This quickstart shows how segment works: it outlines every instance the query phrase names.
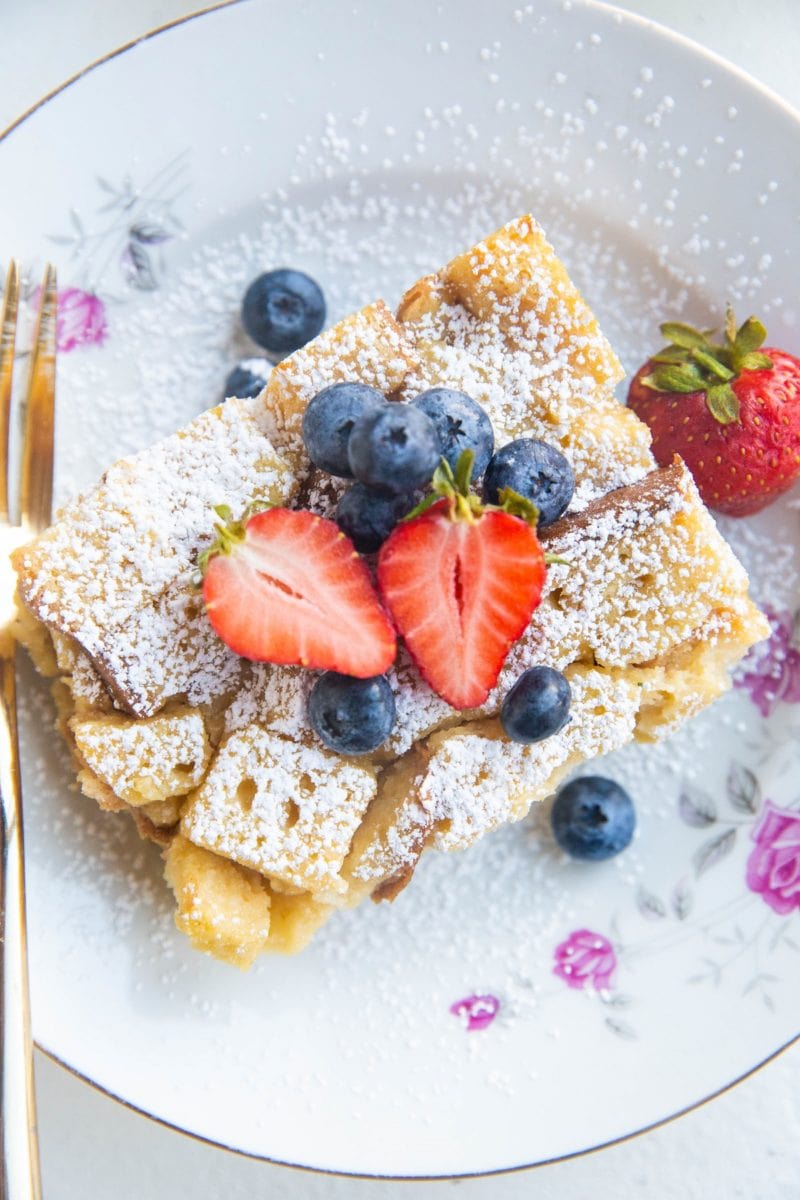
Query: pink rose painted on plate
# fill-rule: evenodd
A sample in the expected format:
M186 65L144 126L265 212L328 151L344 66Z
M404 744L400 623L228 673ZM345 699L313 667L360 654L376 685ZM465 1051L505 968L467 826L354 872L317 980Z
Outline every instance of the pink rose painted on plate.
M463 1021L467 1032L479 1031L488 1027L494 1020L500 1008L500 1002L498 998L489 994L473 994L452 1004L449 1011Z
M80 346L93 345L102 345L107 335L107 326L105 310L102 300L96 295L77 288L70 287L58 291L56 335L58 352L69 352Z
M760 819L751 835L756 844L748 859L746 870L746 880L749 888L762 896L763 900L777 913L786 915L800 907L800 812L782 809L767 799Z
M778 611L765 606L764 611L773 629L770 637L753 648L744 661L741 673L735 678L735 685L747 691L763 717L769 717L781 702L800 703L800 650L793 642L796 619L787 611Z
M572 932L567 939L556 947L554 973L572 988L579 989L590 987L596 990L605 990L611 987L617 964L616 954L610 941L602 935L586 929L581 929Z

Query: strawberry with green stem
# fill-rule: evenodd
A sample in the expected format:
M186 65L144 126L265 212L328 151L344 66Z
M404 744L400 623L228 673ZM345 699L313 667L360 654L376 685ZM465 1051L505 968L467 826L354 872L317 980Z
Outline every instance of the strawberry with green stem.
M383 674L395 659L396 636L375 592L367 566L335 523L307 511L274 507L234 521L227 506L219 506L215 543L199 559L206 611L215 633L236 653L251 660L296 665L365 678Z
M455 708L466 709L482 705L494 685L511 645L521 636L539 602L545 575L545 557L536 534L537 509L527 500L508 489L501 493L499 505L484 505L470 489L474 454L465 450L453 470L444 459L433 476L432 493L396 527L382 547L378 559L378 584L381 597L419 670L434 691Z
M676 453L683 458L694 477L703 500L713 509L732 516L745 516L759 511L788 489L800 475L800 360L781 349L763 346L767 333L761 321L751 316L738 329L732 309L728 307L722 343L711 341L712 331L702 331L678 322L667 322L659 328L669 343L642 366L629 385L628 404L651 429L653 453L660 465L668 465Z

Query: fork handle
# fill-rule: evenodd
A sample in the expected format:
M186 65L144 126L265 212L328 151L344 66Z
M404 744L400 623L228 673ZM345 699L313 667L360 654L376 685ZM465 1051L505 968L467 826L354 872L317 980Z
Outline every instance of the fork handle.
M19 761L17 743L15 664L13 651L0 655L0 797L2 812L2 857L0 861L0 1022L2 1028L2 1056L0 1102L0 1133L2 1140L2 1176L0 1180L0 1200L40 1200L41 1192L33 1074L26 941L23 839Z

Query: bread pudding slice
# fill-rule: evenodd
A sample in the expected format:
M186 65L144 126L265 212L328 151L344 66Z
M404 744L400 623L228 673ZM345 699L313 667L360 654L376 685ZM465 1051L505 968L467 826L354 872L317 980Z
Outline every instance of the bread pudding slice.
M164 846L167 878L178 901L177 923L199 948L244 967L263 951L295 952L337 910L366 898L391 898L408 882L423 849L461 850L501 823L518 820L574 766L635 739L654 740L708 704L728 686L727 670L768 628L748 596L746 575L719 534L681 463L656 471L646 427L613 397L620 364L535 221L524 216L409 289L395 319L381 302L348 317L279 365L257 400L229 400L154 447L109 469L96 489L66 507L53 527L16 555L21 603L19 633L41 671L53 678L61 729L73 749L83 790L106 808L130 811L141 833ZM458 712L430 690L402 649L389 675L399 714L391 738L373 754L348 759L323 748L308 725L304 708L313 672L240 660L213 635L196 588L197 560L210 543L216 505L226 504L237 518L252 504L303 504L327 512L337 491L310 464L301 437L302 412L321 387L353 378L400 402L433 385L461 388L486 408L500 441L528 435L552 442L569 458L578 484L572 509L541 535L547 549L567 562L551 565L541 606L509 656L494 691L480 708ZM519 673L536 663L564 671L573 691L572 720L540 745L510 743L497 720L502 696Z

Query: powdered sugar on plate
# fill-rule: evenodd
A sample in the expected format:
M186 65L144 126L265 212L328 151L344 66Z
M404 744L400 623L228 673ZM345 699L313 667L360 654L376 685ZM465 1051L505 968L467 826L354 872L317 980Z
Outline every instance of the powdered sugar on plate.
M60 358L58 496L63 501L93 482L108 463L169 433L217 400L232 363L255 352L238 331L237 310L245 285L259 271L284 264L309 270L326 288L331 320L381 294L392 304L406 284L515 214L531 209L541 221L629 371L637 367L665 316L718 325L727 299L768 319L772 338L797 352L795 186L786 166L796 160L796 125L771 99L679 43L606 7L543 3L472 6L412 4L388 36L369 10L319 4L300 30L292 6L270 8L270 46L257 26L258 5L236 5L153 40L94 72L56 99L12 136L28 138L23 196L5 196L18 238L37 251L44 233L65 237L76 215L86 237L58 259L61 282L99 296L108 320L104 345L82 344ZM796 1032L797 960L782 939L782 920L745 886L756 815L731 806L726 783L733 764L752 772L764 797L787 809L796 801L797 705L785 703L763 720L746 692L739 690L658 747L631 747L591 767L622 780L635 798L641 832L624 856L595 870L566 862L551 842L545 808L459 855L428 855L398 902L339 914L298 961L264 960L245 979L189 951L175 933L157 853L127 826L68 789L70 770L49 727L49 700L28 676L25 724L29 882L36 1036L86 1075L150 1112L232 1146L303 1164L388 1173L443 1173L500 1168L580 1150L680 1110L753 1066ZM125 214L95 215L113 199L96 176L125 198L124 176L152 203L149 218L168 219L145 185L182 151L188 129L197 133L173 209L189 233L157 246L140 241L158 288L147 292L124 286L118 267L131 236ZM752 574L756 595L792 612L797 595L797 511L787 505L756 521L723 525ZM602 957L606 996L555 975L556 952L579 945ZM476 996L494 1019L473 1031L452 1011ZM169 44L204 86L176 90ZM678 799L690 787L714 802L687 809L696 825L681 820ZM237 54L236 80L218 70L222 34ZM59 189L45 179L51 136L61 149ZM736 803L757 803L749 776L738 775ZM86 258L113 216L116 224L97 261ZM753 981L759 956L773 982ZM119 103L104 121L110 84Z
M448 255L524 208L528 194L516 186L466 179L448 182L446 200L438 177L424 174L407 180L357 179L323 189L297 184L263 202L261 213L237 220L237 230L191 248L146 302L130 299L111 312L112 328L126 349L113 349L108 357L62 360L65 434L69 429L69 413L92 405L98 416L90 437L76 441L67 435L59 461L59 490L63 499L88 482L121 448L134 452L220 399L222 381L231 363L251 350L238 325L238 307L246 284L257 271L286 263L309 270L324 283L331 321L375 297L376 290L394 304L411 277L437 267ZM322 940L322 956L334 965L388 922L392 938L420 939L431 907L441 914L448 938L437 948L455 961L481 946L482 925L472 900L473 878L494 879L511 913L518 904L520 951L516 962L502 966L506 987L569 914L571 900L563 890L546 826L537 814L527 828L509 829L457 859L428 856L402 905L335 918ZM550 210L546 191L538 210L550 237L629 366L637 365L664 312L683 312L690 298L686 286L652 256L631 275L629 232L574 211L574 204ZM663 747L630 747L601 768L620 772L647 815L668 816L673 799L654 800L653 780L691 776L699 747L707 744L710 717L695 723ZM737 545L765 583L764 594L787 595L792 588L791 548L767 551L759 534L744 529ZM253 710L244 692L225 718L233 731L251 720ZM381 989L381 1004L403 1006L401 981L390 976ZM634 848L617 871L627 887L643 873ZM111 381L134 365L131 392L120 392ZM94 873L91 843L73 859ZM298 690L290 689L288 725L297 721ZM455 937L445 915L450 909L463 912ZM549 897L532 912L527 901L535 881L536 895ZM98 820L84 821L90 841L96 837ZM165 930L155 943L161 955L170 937ZM259 703L280 706L280 697L259 697ZM329 501L321 493L314 501L322 512ZM116 861L105 882L123 866ZM535 849L542 836L545 855Z

